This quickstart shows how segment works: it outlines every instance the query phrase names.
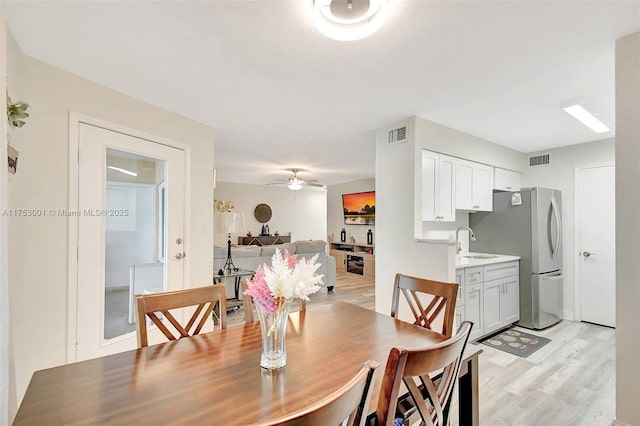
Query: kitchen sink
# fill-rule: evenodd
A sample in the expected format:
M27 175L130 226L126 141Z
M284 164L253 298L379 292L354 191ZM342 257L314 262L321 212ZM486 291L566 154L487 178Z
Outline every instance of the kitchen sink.
M479 254L477 255L466 255L462 256L463 258L474 259L489 259L499 257L496 255L485 255Z

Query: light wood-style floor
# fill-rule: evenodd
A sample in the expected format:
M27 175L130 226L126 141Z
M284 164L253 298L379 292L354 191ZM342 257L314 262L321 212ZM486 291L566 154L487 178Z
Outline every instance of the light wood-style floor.
M480 356L479 374L480 382L480 424L490 426L552 426L577 425L610 426L615 415L615 330L609 328L581 322L564 321L542 332L522 329L529 333L550 338L551 342L527 358L521 358L481 344L483 352ZM344 301L374 310L374 282L370 279L339 272L334 292L328 295L325 289L312 296L309 306ZM229 313L229 325L236 324L244 321L243 311ZM457 410L452 410L451 425L457 425ZM291 310L299 309L295 303ZM387 360L377 360L383 365Z

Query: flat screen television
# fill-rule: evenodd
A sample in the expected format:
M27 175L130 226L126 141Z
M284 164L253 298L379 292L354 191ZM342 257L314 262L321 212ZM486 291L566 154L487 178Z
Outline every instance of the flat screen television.
M343 194L342 197L344 217L344 223L348 225L375 225L375 190L366 192Z

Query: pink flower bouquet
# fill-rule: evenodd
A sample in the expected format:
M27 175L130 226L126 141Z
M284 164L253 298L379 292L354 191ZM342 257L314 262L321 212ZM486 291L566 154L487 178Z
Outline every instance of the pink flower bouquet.
M315 273L322 264L317 263L318 254L309 259L297 258L286 250L282 254L277 247L272 259L272 265L263 264L258 267L253 279L249 280L244 294L252 297L256 305L267 313L274 313L280 309L283 300L298 298L308 301L310 300L308 296L316 292L321 288L323 275Z

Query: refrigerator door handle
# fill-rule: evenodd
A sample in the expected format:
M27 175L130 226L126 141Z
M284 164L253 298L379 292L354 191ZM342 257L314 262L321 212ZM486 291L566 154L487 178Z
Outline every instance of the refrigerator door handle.
M557 257L560 250L561 236L561 220L559 215L559 211L558 207L554 198L551 198L551 202L552 208L556 222L557 226L556 227L556 240L554 245L555 247L552 254L552 259L555 264Z

